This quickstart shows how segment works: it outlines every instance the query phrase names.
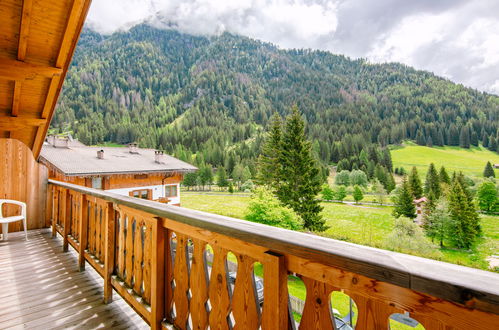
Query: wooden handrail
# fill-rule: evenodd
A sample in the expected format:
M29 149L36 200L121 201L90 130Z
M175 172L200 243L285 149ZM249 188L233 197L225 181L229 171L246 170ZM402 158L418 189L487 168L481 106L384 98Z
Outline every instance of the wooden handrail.
M206 303L205 296L212 300L222 290L222 298L209 314L209 320L195 322L221 322L230 309L236 319L261 322L262 326L278 323L280 327L290 321L287 312L287 273L296 273L303 279L308 293L302 322L314 322L309 316L321 309L328 310L321 302L327 300L332 291L341 290L353 297L359 307L358 328L384 325L391 313L408 311L426 327L437 324L457 327L498 324L499 316L499 274L373 248L193 210L125 196L72 184L49 180L55 196L72 196L76 212L66 211L73 203L53 197L53 229L70 236L67 241L80 251L79 240L72 239L81 233L81 223L89 221L84 233L92 236L80 240L89 245L85 257L112 285L153 327L163 317L183 328L188 314L196 312L188 309ZM265 302L261 315L257 313L251 317L241 314L237 307L254 299L239 287L251 285L248 275L241 275L245 280L238 280L233 296L223 288L228 286L224 279L224 264L228 250L238 257L238 274L245 274L243 269L250 270L255 262L263 263L265 274L275 274L271 277L265 276ZM189 265L188 259L200 260L206 248L209 244L215 253L210 283L195 281L184 273L202 272L198 265ZM194 254L172 252L170 244L172 239L181 242L178 248L194 244ZM106 227L111 208L116 215L115 240L108 237L112 230ZM77 200L83 200L90 205L87 219L79 220L86 211L77 210ZM145 266L134 266L129 251L142 244L133 260L142 259ZM211 282L215 273L221 275L218 290ZM143 287L130 277L132 269L136 270ZM166 267L157 267L157 256L166 256L160 263ZM136 227L144 230L143 237L138 239ZM104 264L109 258L117 267L109 267ZM184 298L183 290L191 292L192 298ZM177 314L175 318L171 314L173 303ZM162 300L155 302L151 297L151 285L154 291L153 298ZM137 303L138 295L147 305ZM104 242L111 242L115 245L109 248ZM151 283L146 283L141 276L146 276ZM157 251L158 243L165 251ZM282 315L273 319L267 315ZM116 255L106 257L112 250ZM170 287L174 279L175 291ZM95 218L101 211L104 216ZM154 276L149 275L154 268Z

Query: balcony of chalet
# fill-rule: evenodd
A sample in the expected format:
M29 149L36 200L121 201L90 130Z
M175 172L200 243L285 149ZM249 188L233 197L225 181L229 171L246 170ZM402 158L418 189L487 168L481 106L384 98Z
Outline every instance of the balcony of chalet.
M0 198L17 200L27 203L28 241L24 240L21 222L9 223L9 240L0 241L0 328L142 328L251 329L337 329L330 298L333 292L340 291L350 296L357 307L355 329L388 329L391 314L404 314L419 322L424 329L499 329L499 274L348 243L129 197L48 179L47 168L37 161L57 100L89 6L90 0L2 0L0 8ZM291 274L298 276L304 283L306 295L300 321L295 320L291 311L287 276ZM256 263L263 268L264 304L258 303L254 272ZM237 261L237 278L233 285L229 283L228 264L229 251ZM3 206L3 217L19 213L15 206Z

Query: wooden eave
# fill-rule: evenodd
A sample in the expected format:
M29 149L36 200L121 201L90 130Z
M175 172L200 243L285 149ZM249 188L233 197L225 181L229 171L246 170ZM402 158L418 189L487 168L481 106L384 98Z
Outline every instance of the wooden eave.
M89 8L91 0L2 0L0 7L0 137L17 139L30 147L36 159L39 154L54 112L57 99L59 95Z

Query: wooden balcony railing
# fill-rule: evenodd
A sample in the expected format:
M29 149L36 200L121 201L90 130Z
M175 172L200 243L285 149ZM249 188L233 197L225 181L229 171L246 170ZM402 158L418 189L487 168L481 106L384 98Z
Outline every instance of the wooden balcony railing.
M75 185L49 180L49 188L52 198L53 234L60 233L64 239L64 250L70 243L79 253L79 264L82 271L87 260L104 279L104 302L110 302L113 288L155 329L165 320L179 328L216 329L238 328L245 329L286 329L295 327L288 303L288 274L295 274L303 280L306 288L306 298L299 329L335 329L330 300L332 291L342 291L354 299L358 309L356 329L387 329L390 315L394 313L407 313L428 329L499 329L499 274L357 245L225 217L133 198ZM253 267L257 262L263 265L264 302L261 308L257 302ZM228 281L227 256L231 251L237 259L237 279L233 290ZM213 256L212 261L207 261L208 250Z

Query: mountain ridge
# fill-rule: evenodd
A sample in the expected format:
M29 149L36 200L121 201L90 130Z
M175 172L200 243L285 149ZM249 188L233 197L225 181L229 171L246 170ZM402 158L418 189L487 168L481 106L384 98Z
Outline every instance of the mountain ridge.
M82 35L64 86L52 126L57 132L70 130L85 143L94 144L106 141L121 143L137 141L145 147L157 147L185 157L195 153L214 166L222 165L227 161L229 149L241 160L253 165L259 151L264 127L274 110L285 116L293 104L298 105L308 123L308 135L314 141L315 154L325 163L336 163L341 159L354 157L368 144L374 143L383 146L423 136L425 144L456 145L463 130L467 132L469 142L498 140L499 97L457 84L426 71L418 70L399 63L373 64L363 59L354 59L324 51L300 49L280 49L272 44L229 33L210 37L187 35L174 30L161 30L145 25L138 25L127 31L104 36L87 29ZM252 143L243 143L251 138Z

